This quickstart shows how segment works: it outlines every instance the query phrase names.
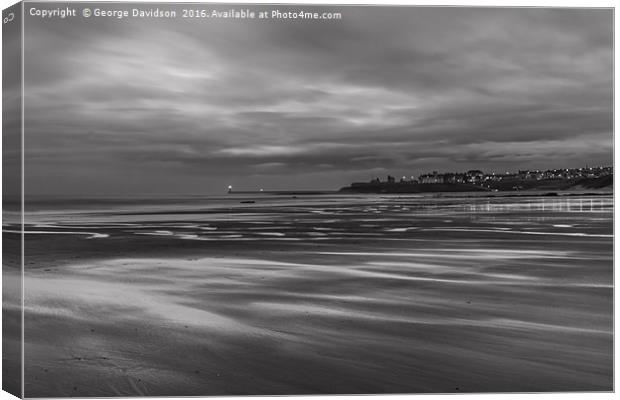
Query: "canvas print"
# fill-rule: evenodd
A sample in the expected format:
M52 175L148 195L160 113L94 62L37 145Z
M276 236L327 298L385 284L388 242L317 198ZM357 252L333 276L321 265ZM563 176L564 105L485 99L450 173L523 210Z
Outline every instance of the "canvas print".
M3 389L21 397L197 396L521 392L613 392L613 10L609 8L442 7L355 5L84 2L26 2L8 8L3 14Z

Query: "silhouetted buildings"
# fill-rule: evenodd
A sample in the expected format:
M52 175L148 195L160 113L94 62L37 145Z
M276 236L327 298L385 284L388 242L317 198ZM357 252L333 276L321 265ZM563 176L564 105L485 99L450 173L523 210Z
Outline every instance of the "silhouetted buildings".
M485 173L480 170L470 170L466 172L449 172L439 173L436 171L419 175L417 181L412 175L409 179L404 175L399 181L400 184L471 184L482 185L486 182L491 182L520 180L524 181L533 180L573 180L583 178L596 178L613 174L613 167L609 166L601 167L587 167L581 168L538 170L520 170L516 173L511 172L497 173ZM389 174L387 177L387 183L396 183L395 178ZM369 182L375 184L380 184L381 180L377 177Z

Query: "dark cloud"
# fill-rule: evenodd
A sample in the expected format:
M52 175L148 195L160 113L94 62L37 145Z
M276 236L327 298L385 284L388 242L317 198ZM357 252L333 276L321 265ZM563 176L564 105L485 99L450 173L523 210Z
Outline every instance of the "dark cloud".
M27 175L25 188L33 193L135 194L156 193L219 193L229 184L250 189L335 188L380 174L415 175L431 170L508 170L612 163L612 93L613 29L611 9L522 9L390 7L303 7L310 10L343 12L341 21L137 20L93 19L89 21L27 19L25 62ZM277 6L252 6L269 10Z

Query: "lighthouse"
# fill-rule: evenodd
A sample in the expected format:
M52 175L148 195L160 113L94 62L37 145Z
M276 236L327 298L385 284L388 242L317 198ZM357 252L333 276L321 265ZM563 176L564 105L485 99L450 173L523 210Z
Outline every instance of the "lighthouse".
M226 191L230 194L232 191L232 187L230 184L228 187L228 191Z

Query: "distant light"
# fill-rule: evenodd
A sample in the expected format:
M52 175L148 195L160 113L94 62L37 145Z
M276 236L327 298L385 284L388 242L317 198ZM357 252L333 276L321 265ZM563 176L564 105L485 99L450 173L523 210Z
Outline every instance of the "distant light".
M263 192L263 189L261 187L260 192Z

